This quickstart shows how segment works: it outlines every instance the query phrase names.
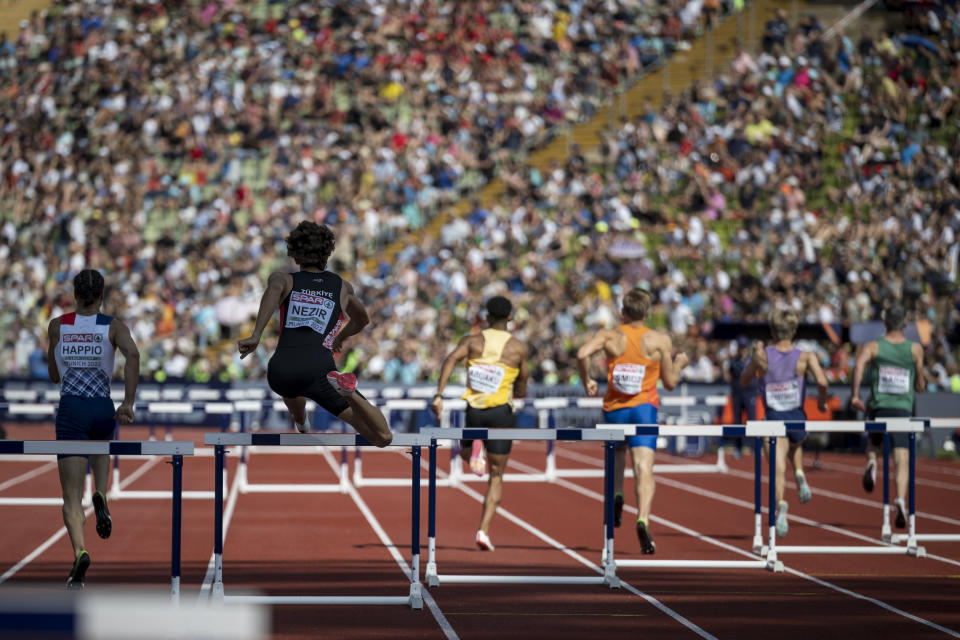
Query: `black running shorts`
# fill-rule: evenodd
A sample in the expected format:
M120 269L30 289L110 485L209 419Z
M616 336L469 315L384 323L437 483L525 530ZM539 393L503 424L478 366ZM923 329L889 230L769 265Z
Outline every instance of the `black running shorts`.
M912 412L902 409L888 409L876 408L868 411L868 420L879 420L886 417L908 418L912 416ZM891 448L909 448L909 433L890 433ZM872 445L881 449L883 445L883 433L872 433L868 435Z
M271 390L285 398L305 397L315 401L320 407L337 417L350 407L347 400L334 389L327 380L327 374L337 369L331 351L323 348L284 347L276 349L268 364L267 379Z
M479 409L468 406L465 415L465 428L483 428L487 429L506 428L515 428L516 420L511 404L505 404L500 406L483 409ZM510 454L512 447L512 440L490 440L484 442L487 453L492 454ZM460 442L463 450L471 450L474 441L465 439Z

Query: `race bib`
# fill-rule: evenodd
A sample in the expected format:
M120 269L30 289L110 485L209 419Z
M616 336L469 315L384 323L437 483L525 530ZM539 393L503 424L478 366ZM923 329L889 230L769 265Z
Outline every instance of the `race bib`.
M325 297L311 295L294 290L291 294L284 328L291 328L307 327L321 334L325 332L336 305L335 301Z
M500 387L505 375L505 370L501 367L495 365L485 364L479 364L468 367L468 385L471 390L482 393L489 394L493 394L499 391Z
M797 409L801 407L800 384L800 380L788 380L790 381L766 383L766 404L769 409L780 411L788 411Z
M893 366L879 366L878 393L895 394L900 395L909 393L910 389L910 374L909 370Z
M61 355L66 366L72 368L95 368L101 365L104 355L104 336L99 333L66 333L61 336Z
M615 364L612 374L612 383L614 388L621 393L635 395L641 392L643 379L645 374L645 365L631 364Z

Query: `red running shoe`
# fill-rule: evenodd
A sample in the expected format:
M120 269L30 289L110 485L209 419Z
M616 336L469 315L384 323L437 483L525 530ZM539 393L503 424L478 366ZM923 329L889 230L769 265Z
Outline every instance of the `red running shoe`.
M327 374L327 379L330 385L342 396L349 396L356 390L357 384L357 377L352 373L340 373L336 371L332 371Z

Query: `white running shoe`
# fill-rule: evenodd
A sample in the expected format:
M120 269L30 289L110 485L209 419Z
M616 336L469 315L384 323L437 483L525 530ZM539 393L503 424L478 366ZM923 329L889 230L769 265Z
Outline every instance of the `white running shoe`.
M775 527L776 533L778 537L786 537L788 530L788 522L787 518L788 504L786 501L780 501L777 505Z
M310 425L309 418L305 418L304 422L302 424L297 422L294 419L294 426L296 430L300 433L310 433Z
M476 537L476 543L479 549L489 551L493 551L495 548L488 535L482 530L478 530Z
M350 395L356 390L357 384L357 377L352 373L341 373L336 371L332 371L327 374L327 379L329 383L340 395L345 397Z
M804 473L799 472L795 474L795 479L797 486L798 496L800 504L805 504L811 500L812 493L807 482L806 481Z

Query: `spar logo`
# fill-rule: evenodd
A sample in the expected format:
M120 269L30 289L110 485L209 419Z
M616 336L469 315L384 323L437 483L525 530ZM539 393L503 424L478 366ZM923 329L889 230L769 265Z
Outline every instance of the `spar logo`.
M82 333L68 333L61 336L64 343L92 343L96 342L98 343L102 341L102 337L100 334Z

